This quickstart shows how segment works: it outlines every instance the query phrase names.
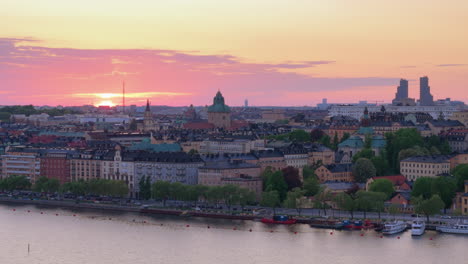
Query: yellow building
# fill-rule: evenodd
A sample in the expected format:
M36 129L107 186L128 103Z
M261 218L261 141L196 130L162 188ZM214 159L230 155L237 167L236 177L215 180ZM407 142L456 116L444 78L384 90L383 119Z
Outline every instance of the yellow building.
M450 156L442 155L436 156L419 156L407 158L401 161L400 162L400 173L405 176L408 181L414 181L421 177L436 177L443 174L448 174L450 171Z
M464 111L454 112L450 118L452 120L456 120L464 124L465 127L468 127L468 111L466 110Z

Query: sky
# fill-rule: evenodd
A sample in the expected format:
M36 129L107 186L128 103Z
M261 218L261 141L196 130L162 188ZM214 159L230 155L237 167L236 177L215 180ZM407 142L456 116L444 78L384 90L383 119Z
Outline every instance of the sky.
M410 80L410 97L419 98L419 77L429 75L431 91L436 99L451 98L468 102L468 1L464 0L258 0L225 1L221 0L99 0L68 1L64 0L1 0L0 5L0 105L23 104L48 105L121 105L122 84L125 80L127 104L143 105L148 98L153 105L208 105L217 91L222 91L228 105L243 105L245 98L252 105L284 105L293 106L314 105L327 97L329 102L343 103L364 100L371 102L391 102L401 77Z

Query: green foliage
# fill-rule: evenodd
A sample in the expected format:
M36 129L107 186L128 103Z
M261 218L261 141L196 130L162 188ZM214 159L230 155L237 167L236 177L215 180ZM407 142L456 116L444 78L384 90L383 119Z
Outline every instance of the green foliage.
M433 180L432 185L432 193L433 195L437 195L441 198L444 203L444 208L447 209L451 206L454 198L456 194L456 182L454 178L444 177L438 177Z
M288 192L287 195L287 196L283 203L283 207L288 208L297 209L299 214L300 214L301 210L301 205L302 207L301 201L301 197L302 199L304 195L304 191L299 188L294 188L294 189Z
M353 214L356 209L357 211L358 205L354 198L352 196L344 192L343 193L339 193L334 199L339 209L344 210L350 212L351 216L351 218L354 218Z
M51 116L59 116L67 114L75 114L79 113L79 112L72 110L64 108L64 109L55 108L49 109L37 110L31 105L26 105L22 106L18 105L13 105L15 106L5 106L0 108L0 112L8 113L13 114L23 114L27 116L34 114L38 114L45 113Z
M352 159L353 163L355 163L358 159L363 158L370 159L374 157L374 154L372 149L368 148L365 148L363 149L354 155Z
M0 180L0 189L8 191L19 190L26 190L30 188L31 187L31 183L29 179L27 177L23 176L9 176L9 177L1 179Z
M151 186L150 177L148 176L144 176L140 178L139 183L139 199L147 200L151 198Z
M60 192L65 193L72 193L76 195L81 195L79 196L85 195L88 191L88 183L83 180L78 181L65 183L60 187Z
M331 200L332 196L330 190L326 189L328 188L320 187L318 192L317 193L314 197L314 208L321 209L325 210L324 211L325 216L326 214L326 209L328 209L330 207L327 202Z
M456 188L457 188L455 179L441 176L442 177L431 178L433 177L422 177L417 179L413 186L412 197L420 197L423 199L429 199L435 195L441 199L444 204L444 208L450 208L453 200L456 194Z
M304 195L308 196L312 196L316 195L319 191L320 190L320 186L318 181L316 177L309 177L304 180L303 185Z
M370 159L376 169L376 175L378 176L382 176L387 175L387 174L389 170L389 165L387 160L384 154L383 154L379 156L375 156Z
M320 140L319 139L319 143L320 143L325 146L331 149L333 149L333 145L331 144L331 140L330 136L329 136L325 134L325 136L324 134Z
M414 182L412 191L411 196L414 197L421 197L424 199L429 199L432 195L432 186L434 178L426 177L420 177Z
M464 182L467 181L468 181L468 164L461 164L454 168L453 172L452 172L456 179L456 186L457 186L456 190L459 191L463 191L464 189Z
M363 158L359 158L356 162L353 167L353 173L355 181L362 183L366 182L369 178L377 176L376 175L376 169L373 164L369 159Z
M388 200L395 191L393 184L390 180L386 179L377 179L371 183L369 187L369 191L374 192L380 192L385 194L385 200Z
M283 175L282 171L278 171L271 173L266 180L266 186L265 191L277 191L279 196L280 201L282 201L285 199L288 188L288 186L283 176Z
M0 112L0 121L6 122L10 121L11 113L5 112Z
M419 156L423 156L430 155L430 153L426 148L419 146L413 146L413 147L406 149L401 150L398 155L398 161L400 161L410 157Z
M151 191L152 197L156 199L162 199L165 207L165 202L170 198L171 194L171 188L170 190L171 183L166 181L156 181L156 182L152 184Z
M350 139L350 135L347 131L346 133L344 133L342 138L341 139L340 143L341 143L348 139L349 137Z
M304 166L303 171L303 176L304 180L309 178L311 177L315 178L317 177L315 173L315 169L313 167L309 166Z
M304 142L309 142L311 141L311 137L310 134L303 130L294 130L289 134L289 138L291 141Z
M39 177L36 181L33 187L33 190L37 192L51 192L51 193L59 191L60 183L58 179L50 179L46 177Z
M267 191L262 193L262 199L260 204L263 206L274 208L275 208L280 205L280 199L279 194L277 191L273 190L271 191Z
M437 195L433 195L430 199L425 199L421 196L413 198L412 202L415 208L416 213L424 214L427 218L428 223L429 221L429 216L432 215L440 213L440 212L444 207L444 203L441 198Z

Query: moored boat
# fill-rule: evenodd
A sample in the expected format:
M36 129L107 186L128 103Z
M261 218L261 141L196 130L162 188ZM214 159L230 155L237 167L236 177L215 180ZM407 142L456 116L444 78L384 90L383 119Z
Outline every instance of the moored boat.
M382 233L388 235L400 233L406 230L407 226L406 222L398 220L399 221L394 221L385 223L383 228Z
M468 223L464 222L463 223L459 223L453 224L444 225L436 227L436 230L440 232L446 233L459 234L468 234Z
M414 236L419 236L424 234L426 227L425 221L424 221L417 219L413 221L411 227L411 234Z
M271 218L262 218L261 221L262 223L271 224L288 224L286 225L294 224L298 221L297 220L288 216L284 215L275 215Z

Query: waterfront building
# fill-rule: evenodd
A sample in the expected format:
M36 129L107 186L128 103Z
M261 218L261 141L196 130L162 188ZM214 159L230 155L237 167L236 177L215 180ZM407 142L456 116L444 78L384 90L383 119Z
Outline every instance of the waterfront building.
M214 127L219 128L224 128L226 129L231 127L231 111L230 107L225 104L225 100L220 91L218 91L216 95L213 99L213 103L212 105L208 107L208 123L210 123L214 125Z
M132 153L127 153L122 151L120 146L116 146L114 150L109 150L106 154L102 156L102 161L100 166L102 179L121 181L126 183L129 191L128 196L131 197L135 197L135 186L139 182L135 182L135 178L134 161Z
M198 171L204 164L202 159L197 155L191 155L184 152L148 153L150 152L139 152L138 156L134 157L135 164L134 165L135 173L134 171L135 179L135 191L138 192L138 183L142 177L150 177L152 183L158 181L179 182L184 184L193 185L198 183Z
M46 150L40 157L40 175L51 179L55 179L59 180L60 184L63 184L71 181L70 167L70 163L68 158L71 152L66 150L56 150L52 149L50 150Z
M82 180L89 181L87 180L98 179L102 177L101 168L103 156L107 154L109 150L99 150L87 150L73 153L70 159L70 171L71 181L77 181Z
M230 160L218 161L212 161L214 162L207 161L205 165L199 168L198 180L198 184L210 186L220 186L228 184L233 184L247 188L255 193L258 200L261 196L262 188L262 180L260 176L261 170L261 166L237 160L231 159Z
M436 155L434 156L419 156L411 157L404 159L400 161L400 170L401 174L405 176L408 181L414 181L421 177L435 177L446 174L450 173L450 159L453 157L446 155Z
M40 157L40 151L33 149L27 149L19 147L15 147L6 151L5 155L1 155L2 167L2 178L13 176L24 176L28 178L33 184L40 176L40 164L41 166Z
M468 215L468 181L465 181L464 184L464 191L463 195L461 208L463 216L464 215Z

